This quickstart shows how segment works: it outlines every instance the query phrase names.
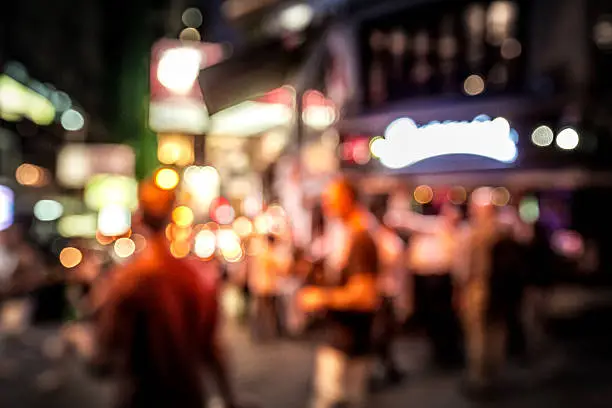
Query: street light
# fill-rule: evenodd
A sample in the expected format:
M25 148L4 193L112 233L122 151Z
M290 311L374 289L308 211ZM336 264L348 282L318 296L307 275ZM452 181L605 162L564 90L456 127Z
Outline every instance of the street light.
M163 86L172 91L179 94L187 94L192 88L195 81L197 80L202 62L202 54L199 50L189 47L182 47L166 50L162 56L159 62L157 73L158 80Z

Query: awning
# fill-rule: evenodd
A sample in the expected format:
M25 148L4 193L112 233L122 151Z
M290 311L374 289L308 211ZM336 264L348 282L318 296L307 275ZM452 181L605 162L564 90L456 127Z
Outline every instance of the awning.
M276 41L249 48L233 56L227 60L202 71L199 76L199 82L203 92L205 102L211 115L215 113L285 85L294 85L297 79L306 68L307 61L313 53L313 49L317 42L315 39L298 47L289 48L280 41Z

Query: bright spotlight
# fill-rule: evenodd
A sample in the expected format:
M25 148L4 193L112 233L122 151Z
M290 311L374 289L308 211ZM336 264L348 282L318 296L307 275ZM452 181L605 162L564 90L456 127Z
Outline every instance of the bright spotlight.
M200 52L195 48L183 47L168 50L164 53L159 62L157 73L158 79L163 86L174 92L181 94L187 94L191 89L199 74L202 56Z
M556 143L558 147L564 150L573 150L578 146L580 137L578 133L574 129L570 128L566 128L558 134L556 139Z
M309 26L314 16L314 11L310 5L302 3L294 5L282 11L279 17L280 26L287 31L297 32L302 31Z

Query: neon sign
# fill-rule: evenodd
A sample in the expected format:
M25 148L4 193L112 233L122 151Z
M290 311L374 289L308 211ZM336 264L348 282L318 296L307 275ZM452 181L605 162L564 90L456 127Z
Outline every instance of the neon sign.
M386 167L396 169L407 167L419 162L430 158L448 155L471 155L485 157L503 163L511 163L515 161L518 155L517 145L518 133L512 128L507 120L501 117L493 119L482 114L470 122L465 121L461 122L450 121L442 122L431 122L425 125L419 126L410 118L401 118L394 121L387 127L384 138L377 138L371 142L371 149L372 155L379 158L381 163Z

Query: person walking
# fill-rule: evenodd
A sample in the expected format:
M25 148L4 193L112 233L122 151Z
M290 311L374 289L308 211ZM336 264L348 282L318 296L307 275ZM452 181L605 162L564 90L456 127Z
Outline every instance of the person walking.
M313 408L330 408L346 402L350 407L364 407L367 399L367 388L370 371L370 360L373 350L372 333L374 318L379 305L379 298L377 277L378 269L378 253L375 241L368 229L369 215L358 204L356 189L345 179L340 179L331 183L323 193L323 207L327 216L338 220L344 230L344 239L336 242L335 255L339 266L338 279L333 286L327 287L315 286L302 289L300 297L302 307L307 311L326 311L325 325L326 331L323 342L316 354Z
M509 230L500 224L494 207L490 201L490 190L485 188L473 192L470 207L470 231L466 247L466 269L462 300L462 316L464 324L467 358L467 374L463 390L467 396L477 398L488 396L497 384L507 353L508 318L511 314L520 288L521 258L520 247Z
M200 264L199 271L190 260L175 259L170 253L164 231L174 204L174 192L159 189L153 182L145 182L138 189L143 226L149 230L147 246L127 263L110 272L106 280L95 282L92 288L92 304L96 312L96 347L92 361L94 366L112 369L118 378L118 393L115 407L121 408L164 408L168 407L201 408L206 402L202 375L206 367L212 372L227 407L237 407L227 376L226 367L217 334L218 297L214 278L216 273L207 269L209 264Z
M460 346L460 328L454 305L457 273L460 268L457 260L461 258L461 245L465 235L461 211L450 203L445 203L442 207L439 215L423 215L412 212L397 214L390 213L386 220L390 225L412 232L406 255L406 266L413 279L415 312L424 325L426 334L432 346L434 363L443 368L451 368L457 366L461 361Z

